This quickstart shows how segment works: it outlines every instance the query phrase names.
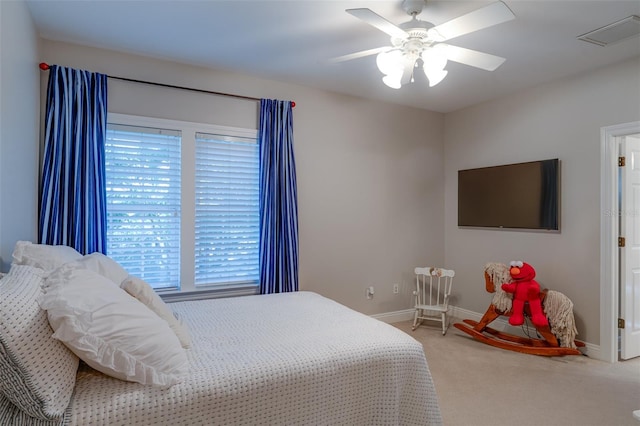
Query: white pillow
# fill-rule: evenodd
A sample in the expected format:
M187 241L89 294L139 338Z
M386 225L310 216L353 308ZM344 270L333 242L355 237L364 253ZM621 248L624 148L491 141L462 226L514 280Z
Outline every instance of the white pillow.
M14 264L21 265L29 265L43 270L46 272L50 272L62 265L68 262L80 259L84 256L71 247L60 245L54 245L34 244L28 241L18 241L15 246L12 256Z
M46 313L40 307L37 302L42 293L41 287L44 282L44 272L40 269L25 265L12 265L9 273L0 280L0 394L29 416L42 420L61 419L70 401L74 389L79 361L77 356L60 342L52 337L53 331L49 324Z
M188 362L185 350L181 346L180 342L168 325L146 306L104 277L90 270L79 267L73 263L68 263L50 274L44 285L44 294L40 300L41 306L46 309L49 321L55 332L52 337L60 340L85 362L95 369L118 379L160 386L169 386L179 382L188 371Z
M75 262L79 266L88 269L101 275L107 278L119 287L123 280L129 276L128 272L117 262L104 254L98 252L94 252L83 257Z
M176 318L171 310L147 282L137 277L130 276L122 281L121 288L144 304L161 318L167 322L170 327L174 332L180 341L182 346L187 349L191 347L191 338L187 328Z

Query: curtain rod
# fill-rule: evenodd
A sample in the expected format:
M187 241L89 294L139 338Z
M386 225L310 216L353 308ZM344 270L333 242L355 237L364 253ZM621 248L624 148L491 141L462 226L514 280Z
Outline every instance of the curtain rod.
M170 88L190 91L203 93L215 95L231 97L241 99L256 101L260 101L262 99L258 98L252 97L221 92L199 89L188 87L173 85L142 80L133 79L122 77L107 75L108 78L131 82ZM50 69L49 64L43 62L39 64L39 68L43 71L46 71ZM296 106L296 102L291 101L292 108Z

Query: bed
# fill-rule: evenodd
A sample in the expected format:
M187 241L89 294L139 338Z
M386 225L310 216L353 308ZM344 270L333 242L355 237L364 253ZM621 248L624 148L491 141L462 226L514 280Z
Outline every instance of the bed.
M186 352L188 372L179 382L169 386L150 386L111 377L80 362L70 400L61 418L39 420L26 414L0 394L0 424L69 425L412 425L442 424L436 393L421 344L405 333L389 325L359 313L316 293L302 291L291 293L179 302L167 305L189 330L192 345Z

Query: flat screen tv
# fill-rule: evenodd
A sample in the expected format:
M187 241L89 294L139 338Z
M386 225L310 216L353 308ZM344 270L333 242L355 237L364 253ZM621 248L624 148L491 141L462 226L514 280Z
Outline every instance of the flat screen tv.
M542 230L559 230L559 159L546 160L463 170L458 170L458 227L479 227Z

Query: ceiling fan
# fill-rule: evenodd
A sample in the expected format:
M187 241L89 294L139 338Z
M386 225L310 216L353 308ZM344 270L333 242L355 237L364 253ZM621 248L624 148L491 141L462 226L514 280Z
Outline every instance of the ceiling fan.
M402 85L413 81L414 70L422 63L422 67L431 87L442 81L449 71L444 70L448 60L490 71L497 69L506 59L501 57L444 43L451 39L514 19L515 15L511 11L502 1L498 1L439 25L417 19L416 16L421 13L426 0L403 0L402 8L411 16L411 20L399 25L394 24L367 8L346 9L346 12L391 36L391 45L358 52L334 58L333 62L340 62L377 54L376 62L379 69L384 75L383 82L391 88L399 89Z

